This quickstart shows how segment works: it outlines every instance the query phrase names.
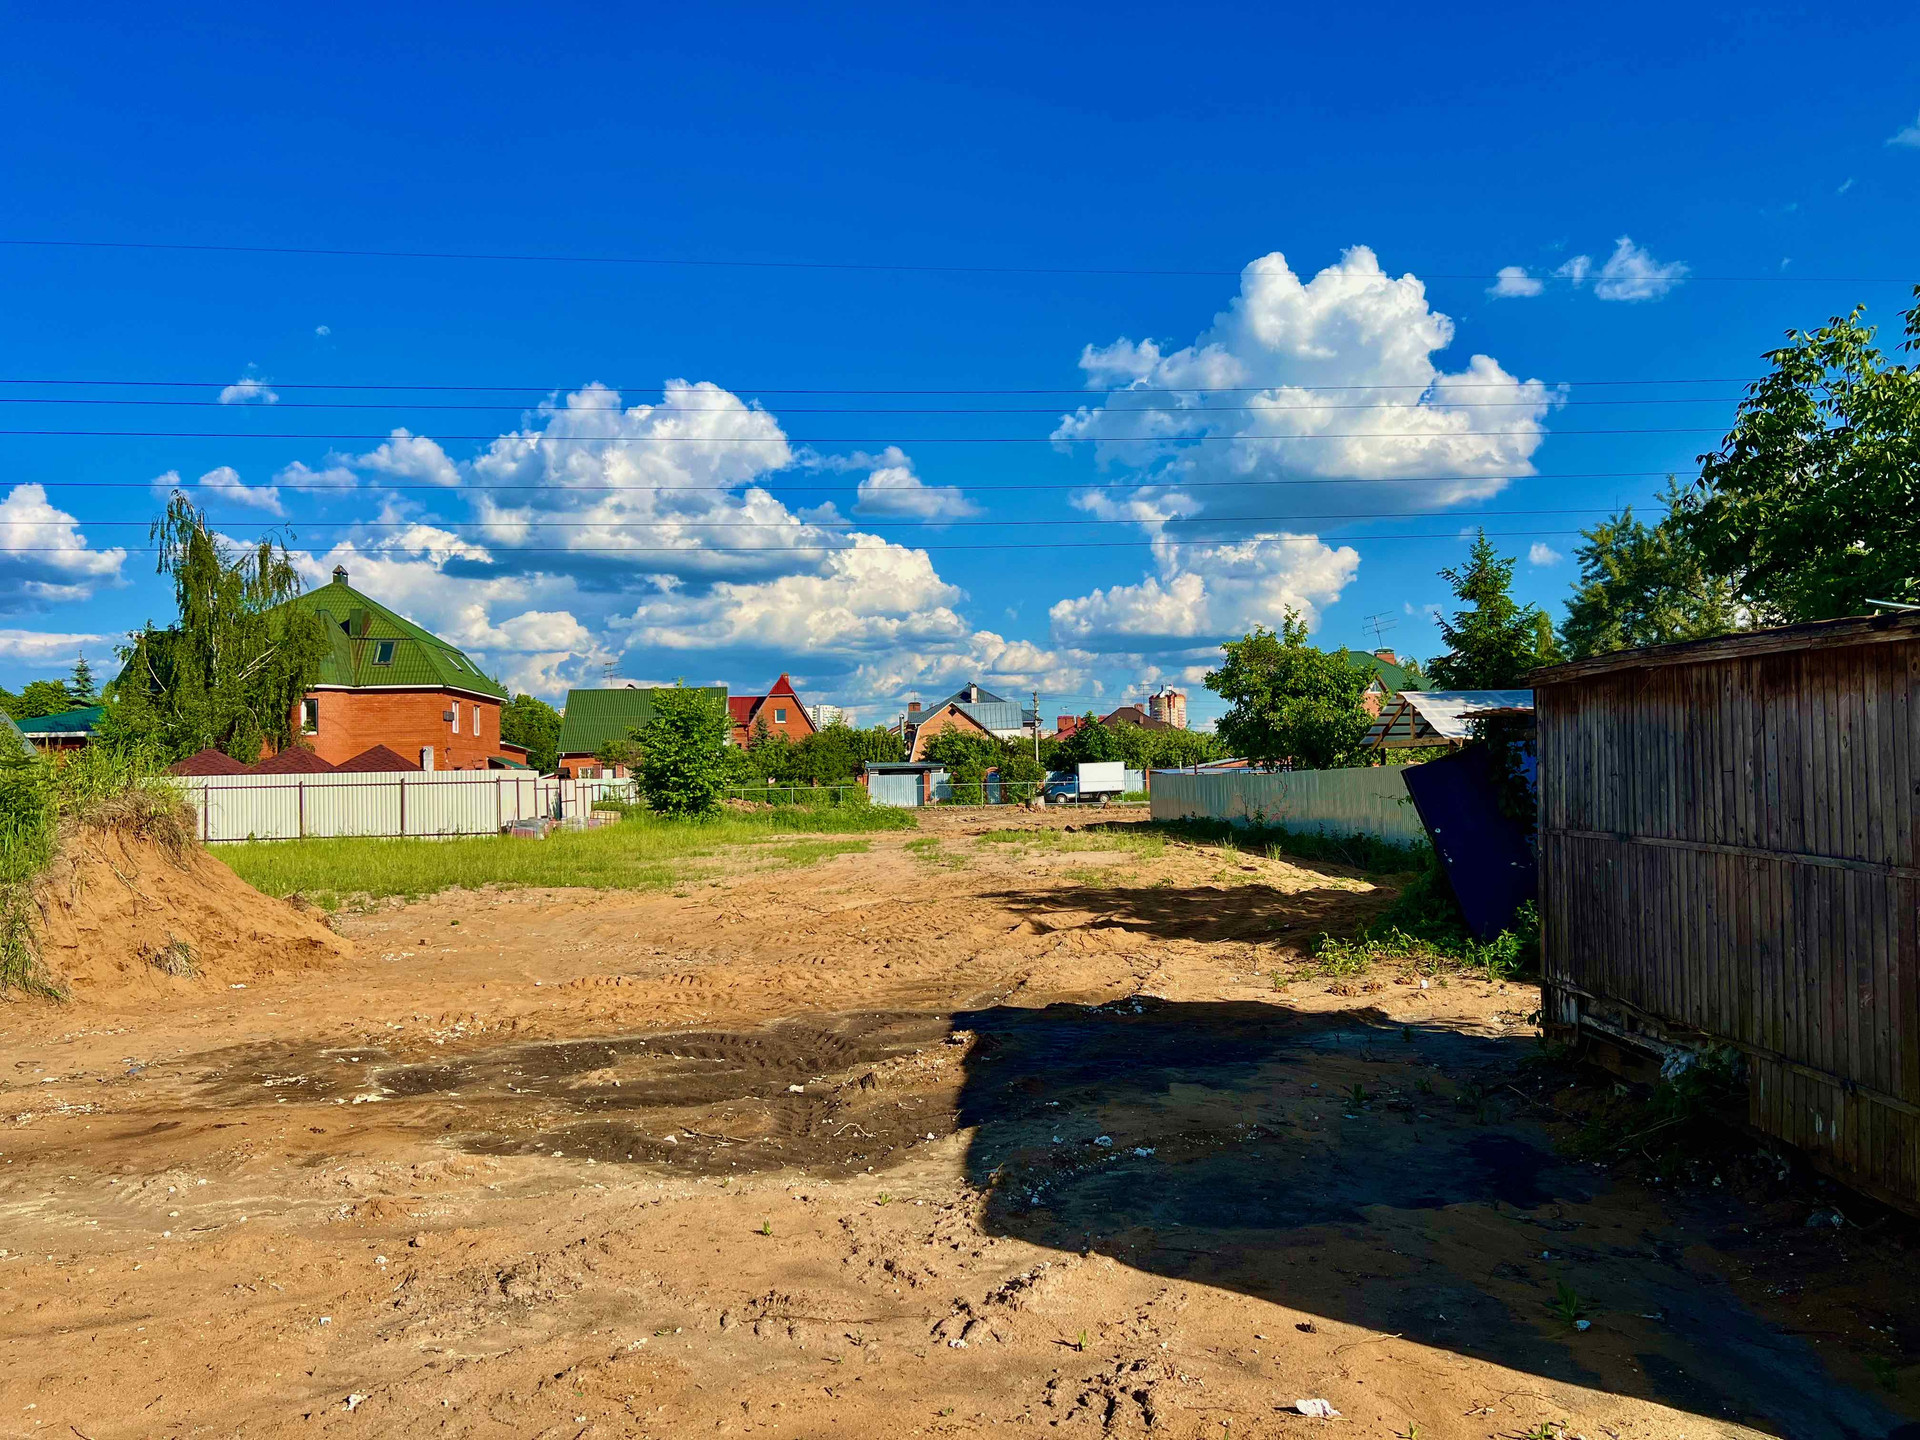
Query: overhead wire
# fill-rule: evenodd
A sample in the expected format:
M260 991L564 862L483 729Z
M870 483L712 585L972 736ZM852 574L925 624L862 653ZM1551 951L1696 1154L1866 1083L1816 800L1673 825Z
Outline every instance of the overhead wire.
M0 246L18 249L75 250L294 257L484 262L738 270L1170 278L1242 276L1247 268L994 265L912 262L822 261L788 259L703 258L539 252L381 249L343 246L231 244L25 236L0 238ZM1776 273L1745 275L1699 274L1689 271L1686 282L1749 283L1909 284L1907 280L1888 277L1791 275ZM1422 280L1462 280L1495 282L1503 278L1499 273L1424 271ZM1528 277L1548 284L1564 279L1569 286L1606 278L1598 269L1577 280L1548 273Z

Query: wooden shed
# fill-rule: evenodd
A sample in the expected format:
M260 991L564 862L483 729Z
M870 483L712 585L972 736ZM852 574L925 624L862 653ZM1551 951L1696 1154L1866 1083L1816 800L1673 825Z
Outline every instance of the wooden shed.
M1790 1143L1848 1182L1913 1211L1920 1204L1920 617L1907 614L1816 623L1619 653L1535 672L1544 1010L1550 1031L1595 1034L1672 1056L1675 1047L1732 1046L1745 1058L1751 1124Z

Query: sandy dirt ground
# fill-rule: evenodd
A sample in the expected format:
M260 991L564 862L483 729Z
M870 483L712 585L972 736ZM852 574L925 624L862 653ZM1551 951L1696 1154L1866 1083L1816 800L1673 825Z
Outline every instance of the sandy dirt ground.
M338 954L307 944L240 977L143 977L0 1010L0 1435L886 1436L1015 1433L1401 1437L1910 1436L1911 1227L1833 1192L1709 1177L1678 1195L1566 1158L1557 1092L1587 1083L1538 1064L1532 987L1460 978L1290 979L1311 936L1357 925L1387 898L1358 873L1171 842L1158 853L1069 816L1020 816L1027 843L982 839L992 821L955 814L808 867L706 880L673 894L461 893L338 919ZM121 856L131 906L174 882ZM1298 1413L1323 1398L1342 1419Z

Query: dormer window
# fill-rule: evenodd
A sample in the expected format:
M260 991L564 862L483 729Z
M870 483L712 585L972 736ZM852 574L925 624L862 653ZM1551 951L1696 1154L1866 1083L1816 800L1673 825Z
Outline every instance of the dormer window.
M388 666L392 664L395 650L395 640L381 640L376 642L373 663L380 666Z

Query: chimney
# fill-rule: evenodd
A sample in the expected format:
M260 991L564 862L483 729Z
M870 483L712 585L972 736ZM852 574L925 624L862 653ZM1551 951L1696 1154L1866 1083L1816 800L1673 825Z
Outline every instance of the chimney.
M1056 729L1057 733L1070 733L1077 725L1077 717L1072 715L1058 715Z
M1392 649L1377 649L1373 652L1374 658L1389 664L1399 664L1398 656Z
M967 689L967 695L969 703L978 703L979 699L980 691L977 683L970 683Z
M916 700L909 702L908 709L909 715L915 714L921 710L921 702Z
M332 573L334 583L345 586L348 582L349 573L344 565L340 564L335 567Z

